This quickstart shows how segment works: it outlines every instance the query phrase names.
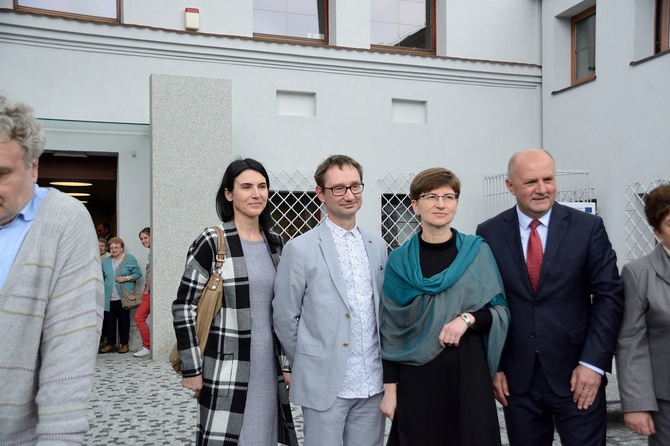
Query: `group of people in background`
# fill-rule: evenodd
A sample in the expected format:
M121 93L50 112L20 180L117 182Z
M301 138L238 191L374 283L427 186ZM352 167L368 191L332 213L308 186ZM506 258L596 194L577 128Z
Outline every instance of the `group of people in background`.
M545 149L525 149L511 156L506 183L517 204L478 226L475 235L463 234L451 226L460 203L461 183L456 174L444 168L426 169L414 177L409 191L413 210L421 219L420 231L388 256L385 241L359 227L355 218L363 202L363 167L347 155L331 155L315 169L316 195L327 210L322 224L285 244L272 229L268 173L257 160L238 159L227 167L215 200L227 251L219 272L223 278L223 306L212 320L206 349L201 357L195 327L197 303L217 261L217 230L205 229L191 245L172 310L184 385L198 398L197 445L298 445L289 401L303 407L305 446L382 445L386 417L392 421L389 445L495 445L501 442L494 399L502 404L510 445L550 446L556 430L563 445L605 445L606 420L605 384L615 350L625 425L657 446L670 444L670 184L661 185L645 196L645 215L660 243L651 253L624 266L621 276L602 219L556 203L555 161ZM96 237L88 210L74 198L36 184L45 139L40 124L25 104L13 104L0 94L0 340L0 444L82 444L88 427L87 415L104 308L106 342L101 351L128 352L129 312L121 307L122 288L131 289L142 273L119 237ZM135 318L144 341L138 357L150 351L147 325L150 285ZM142 244L150 249L149 227L139 233Z
M115 351L122 354L129 352L130 322L130 309L123 308L121 300L123 287L128 291L132 291L136 285L136 281L142 277L142 272L135 257L125 252L125 243L121 238L110 235L109 224L102 223L97 226L98 244L104 283L104 318L99 353L109 353ZM150 312L150 273L151 253L149 253L146 269L146 279L141 302L135 314L135 321L142 340L142 346L132 355L136 357L143 357L151 355L150 344L150 331L146 321ZM151 237L150 227L145 227L138 235L143 246L150 249Z

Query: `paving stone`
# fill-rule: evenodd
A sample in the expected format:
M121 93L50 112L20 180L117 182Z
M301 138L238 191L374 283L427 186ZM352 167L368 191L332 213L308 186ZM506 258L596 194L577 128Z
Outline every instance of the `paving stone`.
M147 358L136 358L131 355L109 354L98 355L95 383L91 399L92 410L89 415L90 429L85 438L86 446L131 445L153 446L158 445L191 445L195 444L196 404L190 392L182 388L180 378L167 362L154 362ZM638 436L625 428L618 401L608 402L607 446L647 446L647 437ZM299 407L293 407L294 416L298 438L302 440L302 415ZM499 407L499 416L503 445L508 445L505 426L501 407ZM554 445L559 446L560 442L556 435ZM387 434L391 423L387 423Z

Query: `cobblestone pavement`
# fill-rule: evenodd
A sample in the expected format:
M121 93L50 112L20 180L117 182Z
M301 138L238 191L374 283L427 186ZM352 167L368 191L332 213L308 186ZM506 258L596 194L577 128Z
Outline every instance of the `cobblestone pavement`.
M98 356L95 385L92 395L92 410L89 416L90 428L85 441L85 445L194 445L196 409L196 402L180 384L180 377L174 373L167 362L153 362L145 358L135 358L130 354L112 353ZM646 438L634 434L624 427L617 403L610 403L607 439L607 445L620 446L642 446L647 444ZM299 438L302 438L302 419L299 407L293 409ZM508 444L501 410L499 414L503 445ZM554 445L561 445L556 436Z

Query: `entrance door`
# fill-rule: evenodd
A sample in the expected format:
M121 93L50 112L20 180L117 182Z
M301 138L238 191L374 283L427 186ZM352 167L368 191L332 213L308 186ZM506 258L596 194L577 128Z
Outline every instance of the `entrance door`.
M101 155L79 152L46 152L40 157L38 185L42 187L53 187L78 199L87 207L95 225L105 221L111 225L111 234L117 234L117 155Z

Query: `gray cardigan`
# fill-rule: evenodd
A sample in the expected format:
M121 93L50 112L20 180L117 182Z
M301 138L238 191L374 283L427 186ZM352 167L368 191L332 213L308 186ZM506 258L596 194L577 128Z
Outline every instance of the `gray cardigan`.
M8 443L26 445L65 445L82 444L88 425L87 415L90 395L94 380L97 350L102 320L103 287L96 234L89 212L78 201L55 190L50 190L40 207L0 293L0 337L2 344L0 351L0 444Z
M650 254L631 262L623 267L622 276L624 284L625 302L623 321L618 340L618 347L616 359L619 389L623 412L652 411L658 410L657 399L670 400L670 382L667 378L670 364L670 260L663 247L660 243Z

